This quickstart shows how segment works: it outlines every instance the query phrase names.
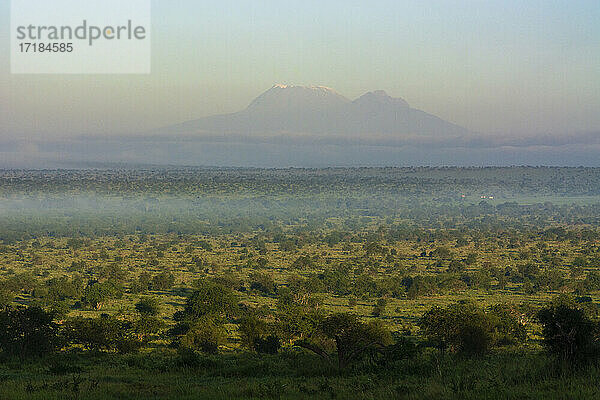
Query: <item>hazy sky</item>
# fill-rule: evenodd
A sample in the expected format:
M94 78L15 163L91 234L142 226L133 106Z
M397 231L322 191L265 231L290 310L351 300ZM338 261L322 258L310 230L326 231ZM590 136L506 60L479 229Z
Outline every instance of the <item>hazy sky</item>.
M9 0L0 0L0 76L0 138L22 135L39 138L60 135L117 134L141 131L213 114L237 111L275 83L316 84L330 86L351 99L369 90L384 89L391 95L405 98L411 105L473 130L486 133L534 134L600 130L600 0L532 1L528 0L486 1L397 1L308 0L298 1L225 0L215 1L181 0L153 0L153 73L147 76L89 75L11 75L9 69Z

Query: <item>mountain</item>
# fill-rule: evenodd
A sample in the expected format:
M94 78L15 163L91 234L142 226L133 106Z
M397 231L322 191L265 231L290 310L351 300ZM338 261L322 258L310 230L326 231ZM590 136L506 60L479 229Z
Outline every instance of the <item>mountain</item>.
M75 166L100 168L104 165L262 167L401 166L440 165L482 166L497 165L599 165L600 132L594 131L555 135L487 135L472 132L412 107L403 99L391 97L383 91L369 92L352 101L327 87L275 85L252 101L247 108L235 113L208 117L140 134L124 135L70 137L65 139L13 140L0 140L0 166L7 168L71 168Z
M245 109L235 113L211 116L140 134L102 136L47 140L0 141L0 164L11 167L58 168L82 165L139 165L252 167L291 167L454 165L599 165L600 134L596 131L574 133L570 135L487 135L473 132L412 107L404 99L392 97L382 90L369 92L352 101L326 86L307 86L275 85L252 101Z
M187 122L158 130L164 134L205 135L239 135L247 137L265 137L281 135L297 135L323 137L345 137L362 138L383 137L396 139L409 138L435 139L467 136L471 134L468 130L427 113L413 108L403 99L390 97L386 92L380 90L367 93L352 101L329 88L321 86L299 86L277 84L253 100L247 108L236 113L212 116Z

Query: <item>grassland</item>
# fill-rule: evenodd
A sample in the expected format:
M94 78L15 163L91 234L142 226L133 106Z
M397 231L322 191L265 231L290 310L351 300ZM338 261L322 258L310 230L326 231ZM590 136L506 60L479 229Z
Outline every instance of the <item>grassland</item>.
M582 302L590 318L597 319L600 293L600 191L600 170L592 169L515 168L503 169L407 169L74 171L5 171L0 174L0 296L5 307L39 306L54 313L59 328L75 317L98 318L105 314L126 322L138 318L136 306L142 299L157 298L161 329L144 339L142 347L127 355L112 349L90 350L80 343L65 341L56 352L39 358L17 360L3 356L0 365L0 397L12 399L232 398L455 399L598 398L596 362L577 368L558 364L544 350L537 311L561 294ZM376 356L363 358L342 371L294 344L298 337L280 329L282 300L290 291L298 304L304 301L321 314L352 313L365 323L380 321L396 337L410 338L419 349L413 354L384 361ZM435 306L447 306L469 299L485 310L498 303L507 306L527 331L522 343L494 348L479 357L439 352L422 334L418 324L423 314ZM222 320L225 334L213 355L198 349L176 350L170 330L201 282L215 282L232 292L244 313ZM260 354L245 345L241 332L243 317L258 315L281 336L282 346L276 354ZM115 291L90 301L91 286L111 283Z

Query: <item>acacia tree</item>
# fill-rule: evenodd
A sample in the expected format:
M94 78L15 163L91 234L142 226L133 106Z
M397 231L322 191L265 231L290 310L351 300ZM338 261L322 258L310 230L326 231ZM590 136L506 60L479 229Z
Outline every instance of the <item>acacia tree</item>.
M367 323L363 322L355 315L348 313L335 313L322 320L314 334L310 338L296 342L297 346L310 350L333 365L337 364L339 370L345 369L353 362L360 360L368 350L389 345L392 341L390 331L379 321L374 321Z
M223 325L226 320L234 316L237 311L238 300L232 290L220 284L208 281L202 281L197 286L197 290L187 299L184 310L175 313L174 318L178 323L169 331L179 346L210 352L215 352L224 341L227 336Z
M89 350L98 351L112 351L116 350L122 353L134 352L140 349L143 343L137 336L133 325L130 321L106 314L102 314L98 317L94 318L87 318L79 316L66 320L63 326L63 335L70 343L80 345Z
M459 302L443 308L438 306L433 307L422 316L419 322L421 333L436 347L443 352L447 350L468 355L480 355L485 353L490 346L508 344L523 341L526 335L523 325L503 306L495 306L486 312L471 302Z
M238 300L233 291L229 288L217 283L209 281L203 281L197 284L197 288L192 295L187 299L185 307L183 311L184 317L191 319L199 318L208 315L217 319L222 319L232 317L237 310Z
M274 316L279 337L291 344L296 340L310 337L316 330L319 324L325 316L320 306L321 300L316 296L302 291L294 293L288 288L283 288L278 292L277 310Z
M92 282L85 288L83 297L82 298L82 302L89 307L98 310L100 310L106 301L112 298L118 298L122 296L122 287L111 281L107 281L105 282Z
M453 352L474 353L484 353L488 349L490 338L488 332L487 322L482 311L471 303L457 303L444 308L435 306L424 314L419 321L419 325L422 334L442 352L449 350ZM479 340L474 340L476 335Z

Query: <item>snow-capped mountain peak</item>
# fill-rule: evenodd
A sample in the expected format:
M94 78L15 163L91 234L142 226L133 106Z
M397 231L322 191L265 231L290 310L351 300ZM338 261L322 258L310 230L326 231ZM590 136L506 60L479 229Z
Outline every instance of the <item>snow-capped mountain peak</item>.
M427 138L460 137L470 134L466 129L445 121L435 116L411 107L404 99L391 97L383 90L369 92L352 101L325 86L301 86L285 84L276 84L253 100L247 108L236 113L207 117L177 125L166 130L180 134L243 135L259 137L283 134L288 135L298 134L319 137L329 137L342 136L360 138L387 136L396 138L429 137Z
M339 94L332 89L324 86L305 86L281 84L277 84L265 92L252 101L248 108L250 110L262 109L266 111L276 111L284 109L307 109L311 110L326 109L339 106L350 102L350 100Z

